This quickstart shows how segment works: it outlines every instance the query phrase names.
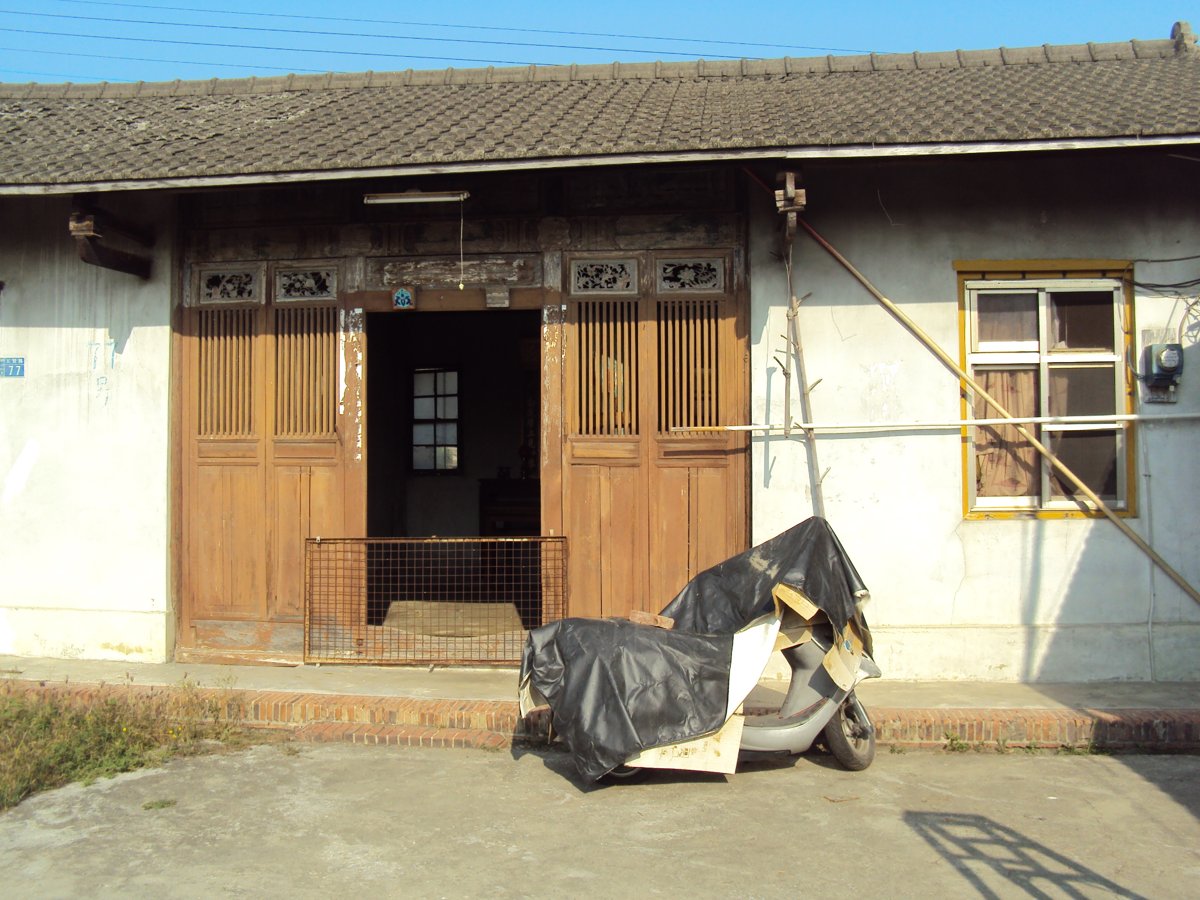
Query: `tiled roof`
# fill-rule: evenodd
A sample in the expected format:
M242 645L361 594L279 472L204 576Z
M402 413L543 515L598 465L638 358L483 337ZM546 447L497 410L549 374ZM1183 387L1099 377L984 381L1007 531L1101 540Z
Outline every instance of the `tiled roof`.
M1200 53L1189 27L1177 25L1172 39L979 51L721 62L664 63L314 76L194 82L80 85L0 84L0 187L72 185L246 176L268 178L313 173L392 171L421 167L557 163L588 157L782 152L788 149L1200 136Z

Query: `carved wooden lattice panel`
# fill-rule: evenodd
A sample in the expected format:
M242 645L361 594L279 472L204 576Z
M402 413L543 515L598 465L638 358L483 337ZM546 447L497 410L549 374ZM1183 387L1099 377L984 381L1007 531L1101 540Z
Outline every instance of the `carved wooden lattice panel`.
M630 436L639 434L638 385L638 302L636 298L608 299L589 299L577 301L578 352L576 373L578 406L573 432L585 436Z
M721 312L721 301L717 299L658 300L657 307L658 356L658 429L661 434L722 425L719 391L718 329Z
M276 308L275 313L276 350L275 360L275 436L288 438L319 438L332 436L335 432L337 337L336 307L312 307Z
M206 309L198 311L198 434L202 437L223 438L244 437L254 435L254 395L253 370L255 327L258 310L246 308L230 309Z

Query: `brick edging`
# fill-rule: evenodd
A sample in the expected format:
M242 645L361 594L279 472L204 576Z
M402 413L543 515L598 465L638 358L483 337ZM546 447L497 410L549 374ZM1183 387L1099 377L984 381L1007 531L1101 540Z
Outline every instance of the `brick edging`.
M79 705L110 699L167 701L186 692L205 700L218 700L223 716L247 727L289 731L299 740L441 747L501 748L536 739L545 722L524 723L515 700L426 699L401 697L126 684L89 684L11 679L2 683L5 691L49 693ZM1161 752L1200 752L1200 709L1095 709L903 708L871 706L869 710L880 744L915 749L956 749L1061 748Z
M54 682L11 679L3 682L3 690L25 694L38 693L54 696L68 703L82 705L114 699L135 702L168 702L188 694L202 702L216 701L222 717L249 728L289 729L305 740L337 739L370 742L428 744L426 732L439 732L433 745L462 746L492 746L499 737L507 744L526 736L517 701L406 698L390 696L338 694L159 685ZM364 738L377 728L391 729L393 739L386 741L368 741Z
M869 711L880 743L915 748L965 749L969 747L988 747L1000 750L1012 747L1185 752L1200 750L1200 709L1087 709L903 708L871 707Z

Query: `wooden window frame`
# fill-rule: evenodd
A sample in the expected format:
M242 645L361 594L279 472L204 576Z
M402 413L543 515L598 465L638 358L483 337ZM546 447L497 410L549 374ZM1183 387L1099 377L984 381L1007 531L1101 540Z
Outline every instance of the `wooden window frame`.
M1048 416L1049 370L1060 365L1112 365L1114 369L1114 415L1133 413L1136 378L1130 367L1134 331L1129 262L1118 260L1053 260L1045 261L969 261L956 264L959 284L960 363L969 373L995 368L1029 367L1037 370L1039 383L1035 415ZM1034 497L980 497L976 495L975 428L962 429L963 512L966 519L1057 518L1093 518L1104 515L1084 498L1055 497L1051 488L1048 462L1038 454L1040 476ZM1054 292L1111 290L1113 294L1113 351L1055 351L1050 347L1048 295ZM980 295L1017 291L1036 293L1038 300L1038 333L1036 347L999 345L978 347L975 332L975 302ZM1105 502L1121 516L1136 516L1136 435L1133 423L1115 426L1117 449L1116 498ZM1035 433L1047 444L1049 434L1115 430L1111 424L1035 424ZM975 418L972 393L962 391L961 410L963 419Z

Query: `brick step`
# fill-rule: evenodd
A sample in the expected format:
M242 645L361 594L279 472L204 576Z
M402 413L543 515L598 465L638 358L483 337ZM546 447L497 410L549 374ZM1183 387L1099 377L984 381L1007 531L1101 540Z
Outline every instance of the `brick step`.
M1158 752L1195 752L1200 750L1200 709L1096 709L898 708L870 707L868 711L876 729L878 743L918 749L996 749L1020 748Z
M435 746L506 747L526 737L517 702L393 697L382 696L124 684L57 683L11 680L4 685L7 692L51 694L73 704L86 705L111 699L133 702L166 702L185 705L189 711L215 706L223 719L253 729L284 730L303 740L345 740L364 743L369 733L377 738L368 742Z
M315 743L336 742L398 746L415 746L435 748L451 748L501 750L511 748L515 736L494 731L412 725L368 725L332 722L301 725L292 734L296 740Z
M472 747L499 749L545 736L545 716L527 724L520 719L517 701L435 699L165 686L37 682L15 679L4 682L5 692L46 692L81 705L110 698L131 700L178 697L182 691L194 700L216 701L224 717L249 727L289 731L299 739L446 747ZM913 749L971 749L1060 748L1153 752L1200 752L1200 710L1192 709L894 708L872 706L868 708L881 745Z
M253 727L289 726L302 727L317 724L400 727L477 731L511 736L522 732L518 705L515 701L494 701L404 698L356 695L243 691L232 691L228 703L230 715L239 717L244 724Z

